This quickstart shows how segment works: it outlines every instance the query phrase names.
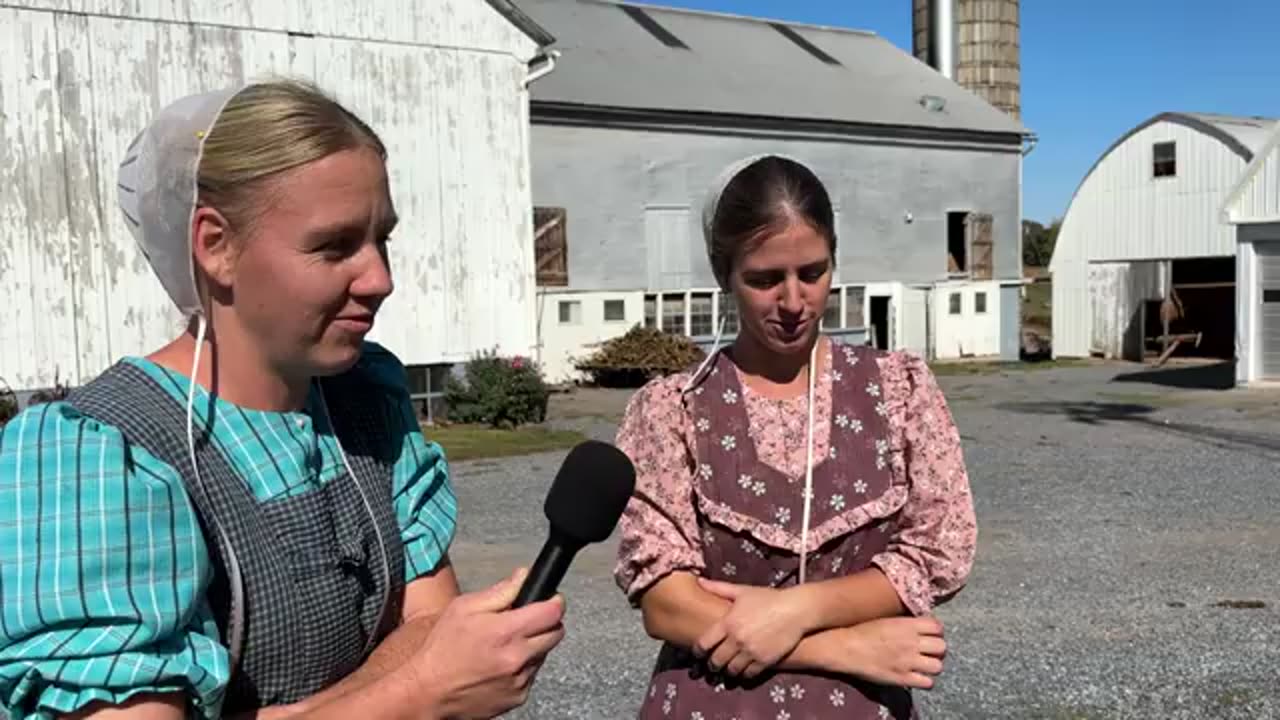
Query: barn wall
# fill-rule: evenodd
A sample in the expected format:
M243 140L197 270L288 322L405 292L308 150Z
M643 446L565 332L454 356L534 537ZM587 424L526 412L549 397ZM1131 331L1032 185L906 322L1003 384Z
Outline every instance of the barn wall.
M527 96L522 87L530 44L494 24L506 22L481 1L450 0L458 15L378 4L345 21L339 6L253 3L84 2L22 4L113 16L0 7L0 160L0 331L0 378L16 389L49 386L57 378L75 383L97 374L119 355L146 353L181 331L180 320L137 250L115 204L115 169L130 141L160 107L183 95L278 73L313 78L371 123L388 145L391 189L401 220L390 249L396 288L370 338L385 343L411 364L462 360L484 348L529 353L536 341L528 165ZM347 37L301 36L283 31L287 27L371 35L381 26L390 38L438 44L368 42Z
M665 131L626 127L563 126L539 121L535 112L533 166L535 205L568 209L569 286L579 290L676 289L716 285L706 257L701 228L702 204L715 178L731 163L756 153L773 152L791 155L813 168L826 185L839 216L838 274L840 282L934 282L947 275L947 211L965 211L993 214L994 279L1021 278L1019 154L1017 146L989 148L932 146L854 139L839 142L810 139L753 137L705 128Z

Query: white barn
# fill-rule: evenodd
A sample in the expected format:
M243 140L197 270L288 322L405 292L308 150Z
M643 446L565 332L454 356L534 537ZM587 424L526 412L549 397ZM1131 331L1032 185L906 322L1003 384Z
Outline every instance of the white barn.
M1080 183L1065 214L1050 268L1053 278L1053 353L1059 357L1099 356L1140 360L1162 330L1159 312L1161 302L1172 292L1181 305L1184 316L1171 325L1171 333L1202 333L1199 347L1189 346L1188 352L1231 360L1235 351L1236 234L1221 218L1222 203L1277 123L1274 119L1183 113L1161 113L1133 128L1103 153Z
M120 356L152 350L181 329L176 314L136 249L114 203L115 169L128 143L159 107L182 95L274 74L311 78L369 121L388 144L392 191L402 221L390 250L397 287L370 338L390 346L414 371L418 393L434 392L445 367L488 349L529 355L536 345L527 83L549 68L543 49L555 39L506 0L379 0L358 4L326 0L171 2L167 0L6 0L0 3L0 307L0 378L17 391L85 381Z
M1280 382L1280 126L1277 126L1246 168L1224 202L1223 219L1230 224L1238 240L1236 269L1238 281L1237 304L1237 351L1236 381L1242 385Z

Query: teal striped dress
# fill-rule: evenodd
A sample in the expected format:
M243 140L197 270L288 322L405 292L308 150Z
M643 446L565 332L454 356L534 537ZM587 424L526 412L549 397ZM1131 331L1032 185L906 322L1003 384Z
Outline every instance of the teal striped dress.
M221 694L229 680L227 656L205 595L214 572L193 506L175 469L127 442L117 430L80 415L65 404L55 402L29 407L0 428L0 707L13 718L48 718L77 709L94 700L120 702L138 693L185 691L203 717L218 717ZM247 409L214 398L214 439L263 504L312 491L345 475L345 466L315 394L301 412L267 412ZM396 390L395 417L408 426L394 467L393 500L404 546L406 582L435 570L452 541L456 528L457 507L443 450L422 435L408 394L404 368L393 354L370 342L364 352L377 380ZM190 381L145 359L127 358L159 381L185 406ZM201 417L210 405L198 387L196 407Z

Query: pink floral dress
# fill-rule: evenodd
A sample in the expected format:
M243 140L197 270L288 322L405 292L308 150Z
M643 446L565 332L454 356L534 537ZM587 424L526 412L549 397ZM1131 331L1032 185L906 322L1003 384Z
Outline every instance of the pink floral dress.
M751 392L727 353L720 353L695 389L683 394L689 371L658 380L641 389L630 402L618 434L618 444L631 458L637 470L636 492L622 519L616 579L633 604L656 582L675 570L740 584L784 587L798 582L808 415L806 396L776 401ZM810 582L851 574L875 566L883 571L911 613L923 615L961 589L973 562L977 528L958 434L939 388L924 362L911 355L827 342L815 388L814 474L806 578ZM914 717L910 692L831 674L774 672L745 684L730 685L691 671L698 665L686 650L664 643L639 715L643 719L722 720L882 719Z

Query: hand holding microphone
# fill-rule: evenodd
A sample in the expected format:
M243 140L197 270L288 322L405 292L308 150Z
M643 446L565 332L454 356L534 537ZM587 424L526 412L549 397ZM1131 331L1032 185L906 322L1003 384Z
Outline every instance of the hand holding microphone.
M563 640L564 603L553 598L576 553L588 544L606 540L616 525L634 489L635 471L625 454L608 443L586 441L571 450L556 477L543 505L550 527L548 538L522 583L520 573L488 589L459 596L445 610L413 664L416 684L424 689L431 714L452 718L492 718L524 704L543 659Z

